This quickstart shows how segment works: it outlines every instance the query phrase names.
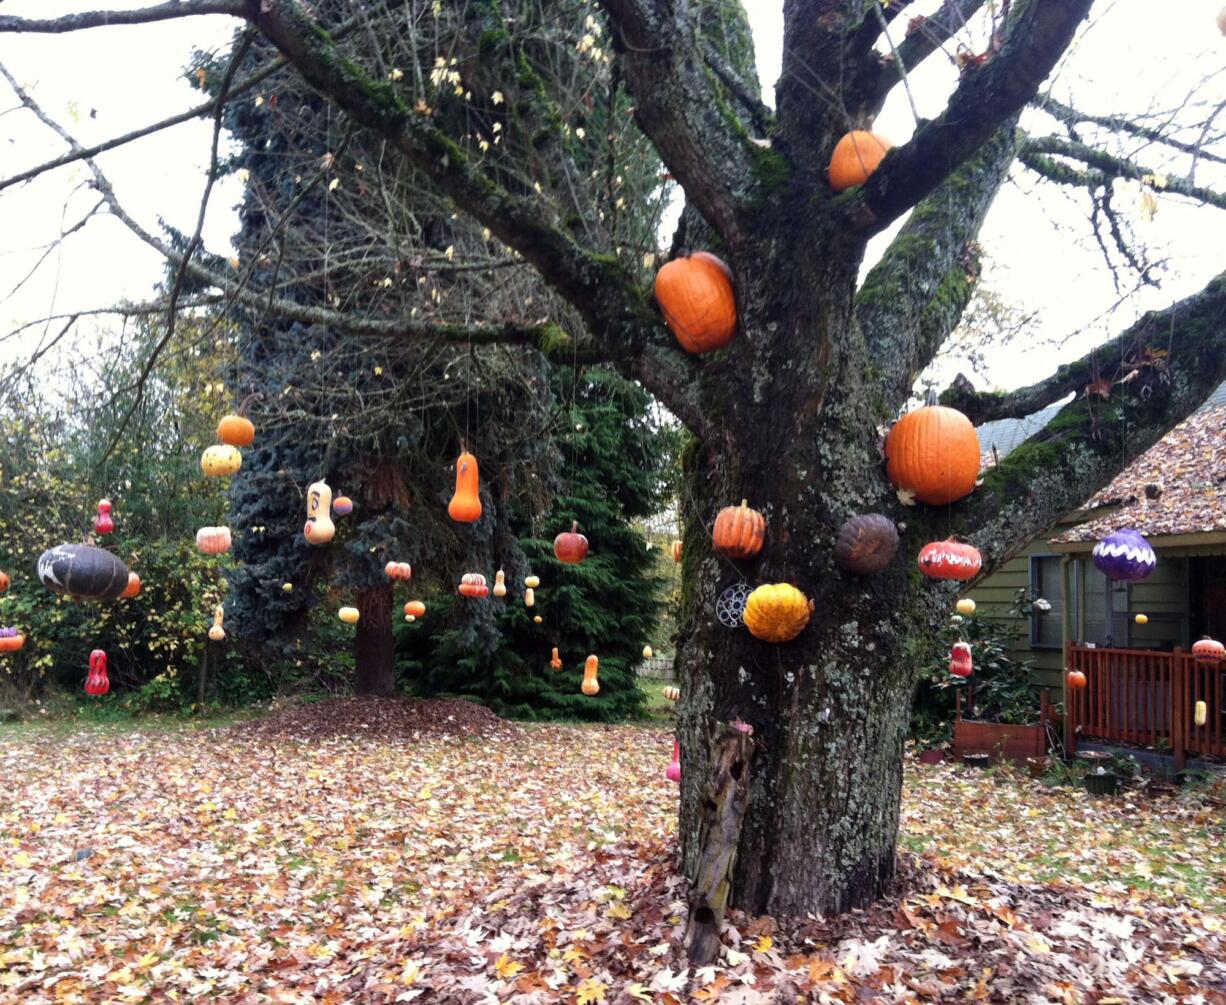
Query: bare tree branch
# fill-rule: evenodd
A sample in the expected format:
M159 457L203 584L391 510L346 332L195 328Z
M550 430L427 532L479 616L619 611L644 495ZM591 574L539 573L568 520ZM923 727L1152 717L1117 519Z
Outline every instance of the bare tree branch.
M123 10L107 10L77 13L50 19L29 19L13 16L0 15L0 33L43 33L58 34L99 27L142 24L202 15L226 15L242 18L251 17L256 0L167 0L167 2L146 8Z

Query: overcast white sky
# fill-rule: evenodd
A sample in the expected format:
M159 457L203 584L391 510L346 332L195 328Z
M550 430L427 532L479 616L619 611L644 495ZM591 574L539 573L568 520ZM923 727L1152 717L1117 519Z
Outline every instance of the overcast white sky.
M993 263L986 278L999 292L1039 313L1035 336L1086 330L1059 350L1059 358L1074 358L1142 313L1195 291L1226 265L1222 239L1223 213L1183 207L1169 197L1161 197L1156 220L1145 224L1136 217L1137 193L1124 193L1118 202L1146 238L1153 255L1171 262L1160 291L1147 290L1098 322L1093 321L1117 299L1085 222L1084 203L1019 173L997 200L980 240ZM0 61L85 143L93 143L164 117L202 100L181 75L193 49L225 46L235 25L225 18L199 18L156 25L101 29L62 36L0 36ZM17 295L7 296L36 262L39 248L81 217L97 199L84 186L86 169L73 165L0 195L0 299L0 331L43 315L146 298L162 273L162 263L119 224L101 216L67 242ZM1076 57L1055 83L1054 93L1089 110L1105 112L1176 106L1191 82L1224 68L1226 43L1213 22L1223 0L1099 0L1096 23L1076 44ZM197 120L99 158L123 201L149 227L161 218L189 233L194 225L208 154L210 125ZM0 84L0 177L63 152L62 143L16 105L6 85ZM769 88L779 73L782 4L776 0L747 0L764 87ZM998 353L989 372L996 386L1011 387L1041 378L1058 362L1050 350L1027 353L1020 349ZM225 254L237 225L234 208L240 197L238 180L229 179L215 192L204 236L210 250ZM935 57L912 82L922 115L936 115L954 78L952 68ZM5 14L43 17L106 6L104 0L5 0ZM894 96L875 128L897 143L906 139L912 127L911 111L901 93ZM915 11L937 6L932 0L916 4ZM0 359L13 358L8 347L0 349Z

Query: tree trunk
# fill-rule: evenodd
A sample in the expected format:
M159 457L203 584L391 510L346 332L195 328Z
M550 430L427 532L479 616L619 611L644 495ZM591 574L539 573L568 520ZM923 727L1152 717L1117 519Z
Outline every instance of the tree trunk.
M394 650L391 617L393 598L392 583L388 583L357 591L357 605L360 615L356 628L354 651L356 668L354 685L356 694L367 696L390 696L396 693Z
M786 262L786 255L765 249L754 271L770 278L770 288L738 275L742 324L727 371L753 387L707 407L744 410L724 417L717 442L699 443L687 458L683 598L686 621L676 663L683 691L678 727L682 752L681 836L687 876L694 882L702 859L704 796L711 784L713 743L729 720L740 718L755 728L750 791L735 861L730 904L756 914L832 913L868 904L889 890L894 873L901 783L901 760L918 668L950 593L922 582L914 556L947 515L904 510L884 476L878 427L889 422L862 358L863 341L850 312L853 277L845 265ZM799 587L815 604L809 625L792 643L771 644L720 624L714 609L720 593L743 579L749 587L785 581ZM874 577L855 577L833 564L832 549L838 528L849 516L878 511L908 525L893 565ZM767 518L764 550L751 560L733 562L714 553L709 532L717 511L744 498Z

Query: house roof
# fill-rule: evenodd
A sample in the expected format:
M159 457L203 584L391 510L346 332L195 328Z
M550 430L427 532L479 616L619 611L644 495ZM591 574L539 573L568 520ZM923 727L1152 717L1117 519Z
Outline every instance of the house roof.
M1215 393L1221 402L1208 405L1183 421L1083 505L1080 512L1088 518L1052 540L1070 542L1095 540L1122 527L1133 527L1148 536L1182 535L1226 531L1226 393Z

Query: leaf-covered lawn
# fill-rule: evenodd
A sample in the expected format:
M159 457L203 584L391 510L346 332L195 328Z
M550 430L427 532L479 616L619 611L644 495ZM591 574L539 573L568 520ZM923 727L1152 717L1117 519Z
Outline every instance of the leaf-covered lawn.
M675 787L663 778L672 743L666 731L628 727L511 727L493 738L477 730L399 735L375 724L373 733L292 741L247 726L215 733L13 732L0 744L0 1002L462 1002L901 1001L1226 1001L1226 924L1218 913L1226 897L1222 818L1170 803L1104 801L953 768L911 766L906 797L906 842L951 867L918 869L909 897L829 924L732 917L729 953L717 967L691 972L677 946L684 891L674 872ZM1093 871L1094 892L1067 885L1026 887L1015 883L1084 868Z

